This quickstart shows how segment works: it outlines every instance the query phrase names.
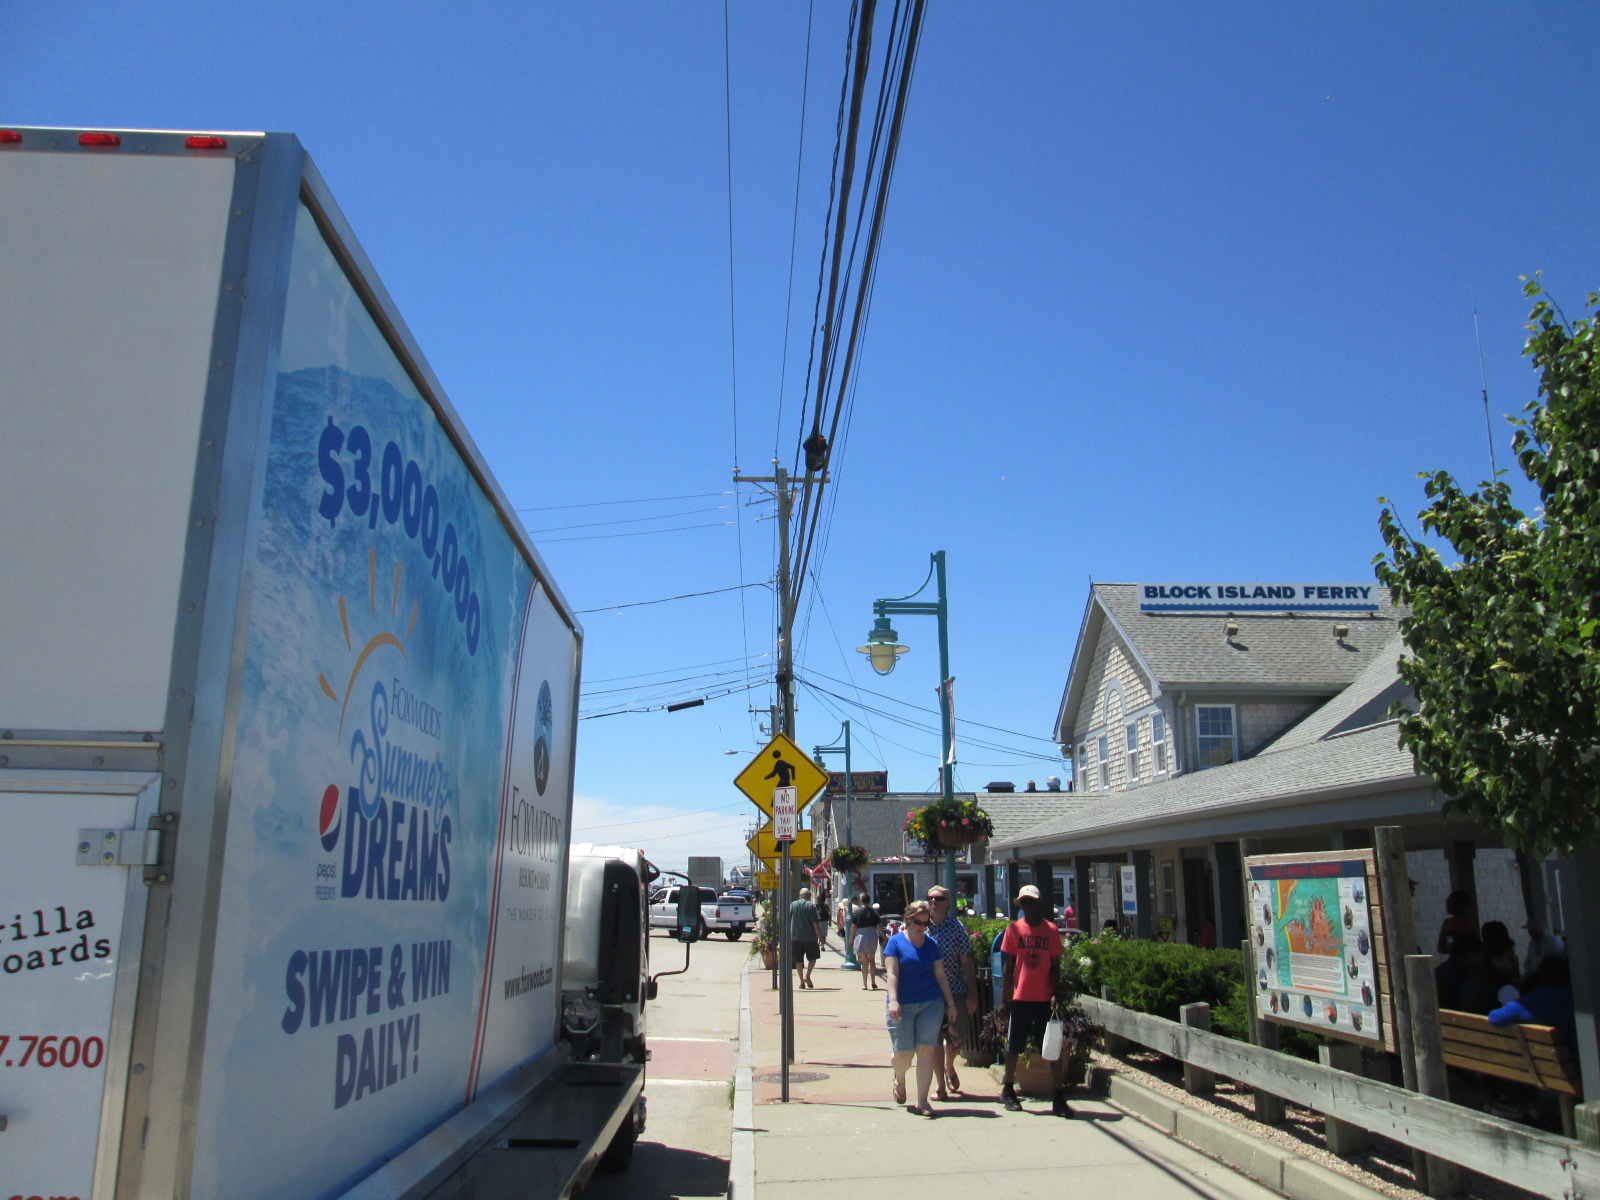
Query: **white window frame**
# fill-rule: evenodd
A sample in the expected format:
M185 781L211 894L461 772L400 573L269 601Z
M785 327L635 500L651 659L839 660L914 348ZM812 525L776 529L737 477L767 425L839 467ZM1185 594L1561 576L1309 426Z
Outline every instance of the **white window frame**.
M1125 746L1124 762L1125 768L1125 786L1133 786L1140 781L1139 766L1138 720L1136 718L1126 722L1124 726Z
M1151 714L1151 733L1152 773L1156 778L1169 772L1169 749L1167 743L1167 729L1165 715L1159 712Z
M1107 734L1102 734L1097 737L1096 742L1099 788L1101 790L1109 790L1110 784L1109 749L1109 738Z
M1228 762L1240 762L1237 706L1233 704L1218 704L1202 705L1196 704L1195 709L1195 722L1197 758L1194 769L1201 770L1228 764L1224 763L1210 763L1206 761L1205 743L1207 739L1219 741L1222 735L1208 735L1201 732L1201 714L1206 711L1227 710L1231 737L1231 757Z

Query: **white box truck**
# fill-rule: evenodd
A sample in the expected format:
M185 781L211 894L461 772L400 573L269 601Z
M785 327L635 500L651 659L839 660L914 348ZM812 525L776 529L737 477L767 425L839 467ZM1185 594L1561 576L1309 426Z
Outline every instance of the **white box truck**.
M698 886L711 888L717 893L721 892L724 884L721 858L717 856L688 856L686 866L686 873L690 882Z
M655 874L636 853L586 849L573 858L581 895L567 911L568 846L582 632L299 142L290 134L0 128L0 322L9 343L0 389L0 1046L0 1196L223 1200L563 1195L581 1184L604 1151L624 1159L642 1118L645 886Z

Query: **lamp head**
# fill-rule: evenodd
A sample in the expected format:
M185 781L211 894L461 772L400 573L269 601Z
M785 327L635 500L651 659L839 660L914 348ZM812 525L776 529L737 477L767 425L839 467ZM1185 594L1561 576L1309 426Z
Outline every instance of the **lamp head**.
M857 651L868 655L870 664L877 673L886 675L894 669L898 655L905 653L910 648L898 643L898 633L891 628L888 617L877 617L866 645L857 647Z

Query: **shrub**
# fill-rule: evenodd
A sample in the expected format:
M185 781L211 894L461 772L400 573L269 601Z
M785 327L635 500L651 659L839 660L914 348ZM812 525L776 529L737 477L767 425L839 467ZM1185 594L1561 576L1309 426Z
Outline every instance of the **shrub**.
M1092 967L1063 963L1063 979L1076 968L1078 987L1092 995L1098 995L1101 986L1109 987L1114 1001L1123 1007L1177 1021L1180 1007L1201 1001L1211 1005L1212 1031L1240 1041L1249 1039L1248 995L1244 978L1243 952L1229 947L1209 950L1185 944L1123 939L1109 934L1094 938L1077 938L1067 953ZM1313 1061L1323 1039L1310 1032L1279 1024L1279 1051Z
M1009 922L1003 919L986 918L962 915L961 920L971 936L975 963L981 968L987 968L989 961L990 949L996 936L1003 931Z
M1208 950L1182 943L1166 943L1110 937L1098 937L1076 941L1073 951L1094 958L1097 968L1091 981L1095 995L1100 986L1109 987L1116 1002L1131 1009L1177 1021L1181 1005L1198 1002L1210 1003L1215 1016L1243 986L1242 952L1234 949Z

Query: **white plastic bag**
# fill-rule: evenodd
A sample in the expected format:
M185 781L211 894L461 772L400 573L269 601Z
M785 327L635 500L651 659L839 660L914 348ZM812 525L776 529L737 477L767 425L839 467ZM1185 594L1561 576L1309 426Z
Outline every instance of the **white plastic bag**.
M1058 1018L1051 1018L1046 1025L1040 1052L1041 1058L1049 1063L1058 1060L1063 1050L1064 1030L1063 1022Z

